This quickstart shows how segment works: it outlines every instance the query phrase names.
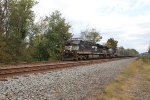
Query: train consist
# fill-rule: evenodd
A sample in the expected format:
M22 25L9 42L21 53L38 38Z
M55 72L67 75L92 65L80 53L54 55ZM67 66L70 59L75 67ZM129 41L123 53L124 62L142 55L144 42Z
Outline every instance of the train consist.
M63 60L83 60L97 58L108 58L117 57L121 57L136 56L132 54L128 51L124 49L118 47L116 48L109 48L106 46L91 42L92 41L89 41L77 38L75 38L70 40L69 40L66 45L63 53Z

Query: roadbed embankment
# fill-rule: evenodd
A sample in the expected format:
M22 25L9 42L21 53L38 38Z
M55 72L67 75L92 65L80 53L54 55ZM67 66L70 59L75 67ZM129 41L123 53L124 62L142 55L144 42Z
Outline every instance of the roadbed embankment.
M41 74L35 74L26 77L22 76L20 76L16 78L8 78L7 81L0 81L0 100L81 100L79 99L85 100L89 97L101 92L103 89L103 85L107 84L113 80L124 68L133 61L136 59L134 58L128 58L130 59L125 59L114 61L112 61L100 64L89 65L64 69L63 70L53 71L48 72Z

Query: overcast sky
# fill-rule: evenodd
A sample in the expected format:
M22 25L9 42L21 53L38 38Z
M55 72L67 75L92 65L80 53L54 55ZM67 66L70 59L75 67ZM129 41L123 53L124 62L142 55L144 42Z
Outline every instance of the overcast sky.
M71 30L69 31L73 32L74 36L75 37L79 37L79 33L83 30L85 30L87 27L92 28L96 28L101 34L103 38L100 42L102 44L106 42L108 38L112 37L113 38L117 40L118 40L119 44L117 45L127 48L133 48L139 51L140 52L146 52L149 44L150 44L150 0L37 0L39 3L35 6L33 10L35 11L36 15L36 19L38 19L42 17L50 15L53 11L58 10L62 13L62 15L72 26Z

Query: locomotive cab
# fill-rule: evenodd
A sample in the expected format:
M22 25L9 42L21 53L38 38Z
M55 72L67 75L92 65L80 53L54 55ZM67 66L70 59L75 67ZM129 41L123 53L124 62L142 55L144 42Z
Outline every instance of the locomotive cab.
M63 60L73 60L76 58L74 58L76 54L79 49L79 45L80 41L78 40L71 40L67 41L67 42L65 46L65 48L63 54Z
M76 43L70 42L72 43L68 42L65 47L65 51L71 51L78 50L79 49L79 45Z

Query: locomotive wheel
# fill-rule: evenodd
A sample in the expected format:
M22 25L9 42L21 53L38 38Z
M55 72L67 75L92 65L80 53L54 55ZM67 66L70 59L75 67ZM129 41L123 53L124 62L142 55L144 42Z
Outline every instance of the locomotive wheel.
M78 60L85 60L87 58L83 55L80 55L78 58Z
M85 55L85 59L88 60L89 58L89 56L87 55Z
M99 55L99 58L104 58L103 55Z
M80 60L79 59L79 57L77 56L73 59L76 61Z
M82 60L82 56L78 56L78 60Z
M82 56L83 61L84 60L88 59L87 58L86 55Z

